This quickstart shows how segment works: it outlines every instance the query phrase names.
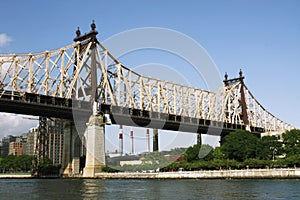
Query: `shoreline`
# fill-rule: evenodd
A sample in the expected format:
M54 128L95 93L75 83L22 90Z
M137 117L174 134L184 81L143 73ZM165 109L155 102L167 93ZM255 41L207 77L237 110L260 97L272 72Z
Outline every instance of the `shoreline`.
M196 171L168 172L146 173L98 173L95 178L119 179L300 179L300 168L294 168L292 169L288 168L285 169L256 169L234 170L225 170L203 171Z
M27 179L34 178L34 177L30 175L32 174L0 174L0 179L15 179L13 178L18 179Z
M300 168L283 168L281 169L256 169L234 170L225 170L203 171L189 171L167 172L143 173L130 172L108 173L98 173L93 177L83 177L80 175L64 177L34 177L29 174L0 174L0 179L28 179L47 178L51 179L55 178L70 179L84 179L88 178L99 179L300 179Z

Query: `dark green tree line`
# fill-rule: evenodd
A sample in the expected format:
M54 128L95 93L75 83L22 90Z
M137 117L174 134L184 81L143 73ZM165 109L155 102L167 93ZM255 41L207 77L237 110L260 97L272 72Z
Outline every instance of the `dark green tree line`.
M0 168L2 172L8 172L6 171L15 172L21 171L26 172L32 170L33 156L27 155L16 156L12 155L8 155L7 157L3 158L0 159Z
M206 157L202 158L199 154L199 150L201 149L201 145L195 145L187 149L184 154L184 160L172 163L172 164L164 168L164 171L173 171L182 168L185 170L200 170L229 169L259 168L272 167L291 167L300 166L300 130L296 130L286 131L283 135L282 140L275 136L268 136L261 138L248 131L238 130L227 135L224 139L224 144L220 147L213 149L207 145L204 147L210 151Z

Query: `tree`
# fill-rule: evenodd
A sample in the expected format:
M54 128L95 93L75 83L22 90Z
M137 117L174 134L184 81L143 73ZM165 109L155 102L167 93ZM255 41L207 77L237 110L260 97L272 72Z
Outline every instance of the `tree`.
M229 159L233 159L241 162L247 159L252 158L256 158L260 149L261 145L260 144L260 139L256 136L248 131L241 130L237 130L237 131L231 133L224 138L224 143L221 147L221 151L225 154L225 157Z
M202 145L197 144L193 146L188 148L185 152L184 155L185 160L189 162L195 161L201 159L199 158L206 160L212 160L212 157L213 147L210 146L206 144Z
M57 176L59 174L59 170L61 166L54 166L51 161L51 160L47 158L44 158L40 160L38 172L39 174L37 175L42 176L50 176L48 175L52 176L53 175Z
M291 156L295 155L300 154L300 130L298 130L294 129L294 130L287 131L283 134L283 138L284 146L285 144L284 150L287 156Z
M199 160L199 152L201 145L197 144L193 146L188 148L185 152L184 155L185 160L189 162L196 161L194 160Z
M30 170L32 166L33 156L25 155L17 156L11 155L9 155L5 158L1 158L0 167L2 170L3 171L26 171Z
M18 157L17 156L17 161L19 168L23 171L29 171L32 167L32 165L34 157L30 155L22 155Z
M175 149L171 149L170 152L167 152L171 155L173 155L180 156L184 153L185 149L186 148L173 148Z
M283 153L283 149L282 144L278 139L276 136L266 136L261 139L261 149L259 153L258 157L262 159L266 159L269 160L275 158L275 155L280 155Z
M4 158L0 157L0 172L4 172L5 169L4 164L3 162Z
M213 152L212 155L213 159L216 160L223 160L225 158L225 154L221 151L221 147L216 147Z
M154 152L150 153L146 155L144 160L143 163L147 165L151 165L155 168L157 168L161 166L164 166L168 163L165 157L159 152Z
M201 145L198 153L198 157L205 160L206 161L211 161L213 158L212 154L214 149L213 148L212 146L206 144L202 144L204 145Z
M284 160L285 164L289 167L299 167L300 165L300 156L299 154L297 155L291 155Z

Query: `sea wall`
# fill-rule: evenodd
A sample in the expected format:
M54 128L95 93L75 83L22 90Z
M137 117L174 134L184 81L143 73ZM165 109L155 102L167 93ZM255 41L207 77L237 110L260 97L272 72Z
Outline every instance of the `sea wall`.
M0 178L13 178L11 179L16 178L32 178L31 174L0 174Z
M95 177L89 177L92 178L119 179L277 179L300 178L300 168L283 168L281 169L263 169L229 170L202 171L189 171L167 172L145 173L124 172L116 173L97 173ZM35 178L28 174L0 174L0 178ZM80 175L76 175L78 176L64 177L65 178L87 178Z
M229 178L238 179L274 178L300 178L300 168L293 168L291 169L286 168L282 169L257 169L235 170L228 170L206 171L193 171L171 172L145 173L130 173L126 172L122 173L100 173L96 174L96 178L105 178L128 179L225 179Z

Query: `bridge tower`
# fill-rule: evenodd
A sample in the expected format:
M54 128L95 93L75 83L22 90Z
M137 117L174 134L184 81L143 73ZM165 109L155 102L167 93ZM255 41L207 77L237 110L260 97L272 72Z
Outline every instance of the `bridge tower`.
M244 86L245 86L244 83L245 76L244 78L243 73L241 69L239 73L239 78L228 79L228 75L229 74L225 73L225 78L224 83L226 88L227 87L238 82L240 82L240 104L242 112L241 113L241 118L244 124L245 126L246 124L247 130L249 130L250 131L248 115L247 114L247 106L245 97Z
M96 37L98 33L96 30L96 26L93 20L91 26L91 30L89 33L82 35L79 29L76 32L76 36L74 39L75 42L80 42L81 45L85 45L91 42L92 44L90 50L90 57L91 61L90 66L90 75L89 77L91 85L89 89L88 87L86 91L90 91L90 99L92 110L92 114L90 117L85 134L86 148L86 158L85 167L83 171L83 177L94 177L96 173L100 172L102 171L102 167L106 165L105 156L105 136L104 129L105 131L104 123L104 119L103 115L98 112L97 75L97 70L96 47L97 43L99 43Z
M226 72L224 78L225 78L223 82L224 82L225 88L230 86L239 82L240 84L239 94L240 96L240 104L241 110L240 117L242 121L246 128L246 130L251 131L250 125L247 113L247 108L245 90L244 91L245 87L244 80L245 78L241 69L240 68L239 76L238 78L228 79L228 75ZM222 134L220 143L223 144L224 140L224 137L227 135Z

